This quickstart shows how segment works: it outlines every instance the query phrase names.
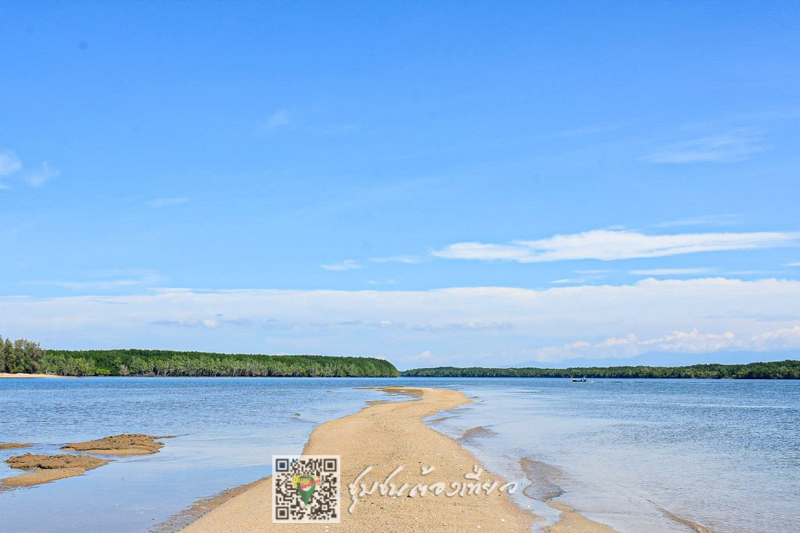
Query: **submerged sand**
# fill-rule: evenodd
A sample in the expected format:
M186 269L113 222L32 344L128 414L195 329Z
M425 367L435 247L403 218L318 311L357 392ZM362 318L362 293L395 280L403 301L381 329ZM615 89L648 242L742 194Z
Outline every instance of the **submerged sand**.
M25 474L0 480L0 487L9 488L24 487L46 483L60 479L82 475L87 471L107 464L111 460L80 454L38 455L26 454L9 458L6 463L13 468L33 471ZM140 434L125 434L106 437L92 441L73 443L64 446L60 449L95 454L118 455L140 455L157 453L163 445L155 440L166 438ZM1 446L2 449L27 447L31 445L23 444L9 443Z
M61 449L65 450L98 454L121 455L137 455L152 454L157 452L163 447L162 443L156 441L156 439L168 438L139 434L122 434L85 442L72 443L62 447Z
M34 455L26 452L26 454L9 458L6 462L10 467L22 470L33 470L32 472L2 480L2 484L8 487L19 487L35 485L65 478L81 475L88 470L107 464L108 460L82 455Z
M307 531L311 529L347 532L379 531L407 532L440 531L530 531L537 517L515 505L506 492L447 498L442 496L410 497L385 497L377 493L360 497L351 515L347 510L352 501L347 488L369 466L373 470L359 481L369 487L375 482L383 482L399 465L405 468L391 480L398 488L405 483L411 486L419 484L466 482L465 474L472 474L475 467L482 468L481 481L494 480L504 483L498 476L487 471L475 457L453 440L431 429L423 422L424 418L471 401L458 391L391 387L382 390L392 393L411 395L419 401L397 402L375 402L359 413L322 424L313 431L303 451L306 455L341 455L341 524L307 525L273 524L271 480L263 479L187 526L186 532ZM605 527L580 517L587 533L609 531ZM556 531L574 531L562 523ZM423 477L422 467L435 469Z

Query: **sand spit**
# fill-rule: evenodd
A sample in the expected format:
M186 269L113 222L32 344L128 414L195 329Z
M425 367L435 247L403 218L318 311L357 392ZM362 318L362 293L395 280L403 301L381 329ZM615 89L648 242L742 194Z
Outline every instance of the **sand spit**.
M63 378L66 376L62 376L50 374L43 374L21 373L0 373L0 379L15 379L38 378Z
M61 449L65 450L97 454L120 455L143 455L156 453L163 447L162 443L156 441L156 439L162 439L170 437L160 437L141 434L123 434L121 435L110 436L92 441L73 443L62 447Z
M311 525L272 524L272 501L271 480L260 480L247 490L224 503L187 527L186 532L308 531L313 529L334 532L386 531L391 532L464 531L531 531L535 517L513 504L507 493L501 492L460 497L383 497L378 493L360 497L351 515L347 510L352 502L347 487L369 466L373 470L358 482L370 486L374 482L383 482L399 465L405 468L391 479L399 487L406 482L411 486L436 482L464 482L466 474L472 474L475 466L482 467L479 461L453 440L429 428L421 419L443 410L448 410L470 401L459 391L390 387L382 391L413 396L417 401L395 402L374 402L359 413L322 424L313 431L302 453L340 455L342 485L341 524ZM480 479L504 482L484 469ZM422 467L435 467L423 479L421 471Z
M28 448L33 446L31 444L13 443L0 443L0 450L11 449Z
M60 455L34 455L28 453L10 458L5 462L13 468L24 470L33 470L32 472L2 480L2 484L7 487L22 487L36 485L53 481L59 479L81 475L88 470L107 464L109 460L89 456L64 454Z

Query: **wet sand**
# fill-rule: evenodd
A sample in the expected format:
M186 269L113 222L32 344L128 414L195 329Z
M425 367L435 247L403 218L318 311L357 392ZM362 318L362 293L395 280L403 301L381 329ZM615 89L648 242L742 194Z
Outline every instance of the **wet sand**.
M553 502L546 502L549 506L560 511L561 513L559 521L555 524L546 528L547 533L615 533L614 529L606 525L595 522L588 519L578 513L571 507Z
M82 455L33 455L28 453L23 455L11 457L6 462L10 467L22 470L32 470L32 472L8 478L2 480L2 485L12 488L36 485L60 479L82 475L88 470L107 464L108 460Z
M30 444L14 443L1 443L0 446L0 450L11 449L28 448L33 446Z
M38 455L26 454L10 457L6 462L10 467L22 470L31 470L28 473L0 480L0 488L6 489L31 486L71 477L82 475L87 471L107 464L111 460L80 454ZM63 446L62 450L110 455L138 455L157 453L163 445L155 439L170 438L136 434L124 434L106 437L92 441L74 443ZM0 449L22 448L32 446L28 444L9 443L0 445Z
M121 435L110 436L92 441L73 443L62 447L61 449L70 451L85 452L95 454L124 455L142 455L156 453L163 447L162 443L156 441L156 439L162 439L170 437L161 437L139 434L125 434Z
M471 401L458 391L392 387L381 389L387 392L412 396L418 400L396 403L374 402L359 413L322 424L313 431L303 451L305 455L341 455L341 524L272 524L272 486L269 478L257 482L245 491L226 501L188 526L185 532L311 531L316 530L350 532L377 531L413 532L436 531L531 531L537 517L515 505L504 491L448 498L443 496L389 497L376 493L359 497L352 514L347 511L352 502L347 485L354 482L368 466L373 469L358 481L371 488L373 482L383 482L399 465L405 468L390 480L399 488L406 483L412 487L419 484L466 482L465 474L472 474L475 466L483 469L480 481L496 480L502 485L504 481L486 470L477 459L455 441L429 428L421 419ZM581 531L604 533L610 529L580 517L588 528ZM435 469L423 477L422 467ZM578 530L562 528L555 532Z

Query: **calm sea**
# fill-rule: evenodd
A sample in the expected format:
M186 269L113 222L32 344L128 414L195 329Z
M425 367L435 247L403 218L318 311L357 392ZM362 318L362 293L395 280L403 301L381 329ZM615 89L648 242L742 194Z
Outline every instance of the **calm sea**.
M35 443L32 453L53 453L65 443L130 432L174 436L157 455L121 458L86 475L28 489L0 493L0 531L145 531L201 498L269 475L272 453L299 453L313 427L322 422L358 411L368 400L397 399L364 387L403 384L458 389L474 399L473 404L430 418L432 427L461 441L491 468L522 484L515 496L518 503L551 520L557 515L541 502L551 497L621 531L688 531L688 527L669 517L669 513L720 531L800 531L800 382L764 381L596 380L581 384L559 379L376 379L94 378L55 380L0 380L0 442ZM19 474L0 464L0 478ZM0 450L0 460L21 452Z

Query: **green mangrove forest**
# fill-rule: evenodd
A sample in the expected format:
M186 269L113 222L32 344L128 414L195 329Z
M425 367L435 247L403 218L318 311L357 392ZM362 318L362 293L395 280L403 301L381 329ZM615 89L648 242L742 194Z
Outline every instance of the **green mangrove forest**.
M374 358L321 356L315 355L261 355L128 349L75 351L57 350L43 350L38 344L24 339L16 342L6 341L0 345L0 372L46 373L67 376L162 376L265 377L395 377L399 375L398 370L388 361Z
M584 367L560 369L534 368L493 368L471 367L466 368L450 367L422 368L407 370L400 374L405 377L543 377L564 378L575 377L604 378L653 378L710 379L800 379L800 360L786 360L774 362L760 362L745 364L703 364L675 367L640 366Z
M800 360L791 360L742 364L703 364L674 367L645 366L585 367L558 369L529 367L525 368L441 367L412 369L401 372L391 363L379 358L308 355L264 355L158 350L125 349L107 350L44 350L37 342L21 339L14 341L0 337L0 373L43 373L67 376L184 376L207 377L477 377L625 378L734 379L800 379Z

